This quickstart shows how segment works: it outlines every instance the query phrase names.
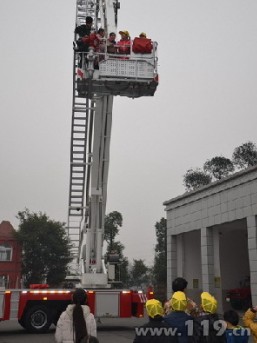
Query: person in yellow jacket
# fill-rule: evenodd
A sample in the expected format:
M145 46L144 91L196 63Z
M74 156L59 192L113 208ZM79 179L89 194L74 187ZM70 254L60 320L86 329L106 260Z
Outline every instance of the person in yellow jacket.
M255 343L257 343L257 322L254 322L256 315L257 310L257 306L250 308L245 312L245 313L243 317L243 321L245 326L249 328L253 336L254 340Z

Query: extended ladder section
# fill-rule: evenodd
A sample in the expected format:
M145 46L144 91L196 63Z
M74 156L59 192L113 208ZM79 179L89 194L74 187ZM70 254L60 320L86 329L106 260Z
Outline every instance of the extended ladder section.
M107 281L107 277L102 257L102 252L105 210L106 204L107 183L109 160L109 150L113 100L111 95L110 97L100 93L95 93L90 97L81 94L78 90L78 77L77 75L80 56L74 51L73 76L73 93L70 160L70 175L69 198L67 233L70 239L72 246L73 261L70 266L70 274L83 274L83 285L99 285L106 287ZM84 24L86 16L91 16L96 29L102 25L99 21L99 7L106 14L105 6L98 1L77 0L76 22L76 26ZM105 14L101 13L102 18L105 18Z
M91 144L90 144L92 132L92 126L95 107L93 101L86 99L81 99L76 95L77 91L75 89L73 100L71 136L70 159L70 175L69 198L68 221L68 234L72 244L72 252L74 257L79 257L79 250L81 239L81 229L82 221L86 214L85 191L85 183L86 175L89 174L89 168L91 161Z
M72 112L71 135L70 158L70 175L69 196L68 219L66 228L72 247L71 252L74 258L70 268L70 274L79 274L82 272L78 268L83 232L82 228L87 212L86 206L88 195L88 182L90 172L91 154L91 149L92 129L95 106L95 102L85 97L81 97L78 93L77 86L77 73L79 60L79 56L74 51L73 68L73 91ZM98 20L97 17L99 6L99 1L85 0L77 0L76 9L76 20L75 25L78 26L84 24L86 20L86 16L91 16L96 24Z
M73 262L70 267L70 275L81 275L81 282L84 287L109 287L107 273L103 259L103 246L104 226L107 192L107 187L112 116L113 96L118 95L130 97L150 96L154 95L158 83L157 64L157 43L147 40L151 48L145 53L138 53L135 41L130 41L129 52L121 55L117 47L114 54L107 53L107 46L104 52L95 51L91 46L83 52L79 52L75 45L74 52L73 75L73 97L71 139L70 170L69 205L67 230L72 246ZM76 26L84 24L88 15L92 17L94 30L104 27L107 38L110 32L116 32L117 20L117 13L119 6L119 0L77 0L76 17ZM80 38L75 35L75 42Z

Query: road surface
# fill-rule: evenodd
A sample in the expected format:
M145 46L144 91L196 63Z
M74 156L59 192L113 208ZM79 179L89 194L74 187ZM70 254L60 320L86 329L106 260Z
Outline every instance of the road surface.
M146 322L146 318L139 319L135 318L130 319L103 319L101 324L98 323L98 338L101 343L111 343L115 342L120 343L132 343L134 336L134 327L139 326ZM55 328L53 325L50 329L48 333L42 334L30 334L25 331L16 321L6 321L4 322L0 322L0 343L55 343L54 336Z

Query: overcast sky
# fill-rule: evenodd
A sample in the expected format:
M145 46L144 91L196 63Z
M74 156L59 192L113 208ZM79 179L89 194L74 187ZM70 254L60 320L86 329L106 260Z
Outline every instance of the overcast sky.
M154 97L138 99L115 97L114 102L107 212L116 210L122 213L124 222L119 238L126 247L125 254L130 260L142 258L150 265L154 256L155 234L154 224L165 215L163 202L184 193L183 176L187 169L201 167L207 159L220 155L231 158L234 148L249 140L256 142L257 74L257 0L162 0L158 2L146 0L120 0L119 29L128 30L133 38L142 31L159 43L159 64L160 84ZM0 133L0 220L9 220L16 229L18 224L15 215L26 207L33 211L44 211L53 219L66 222L68 207L69 165L71 120L73 51L72 46L75 17L76 0L0 0L0 111L1 118Z

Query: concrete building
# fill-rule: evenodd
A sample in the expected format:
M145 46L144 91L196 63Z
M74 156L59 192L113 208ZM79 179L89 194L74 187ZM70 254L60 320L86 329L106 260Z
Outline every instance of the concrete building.
M12 225L7 221L3 221L0 225L0 287L13 288L21 288L21 247L19 243L14 236L15 231Z
M240 287L244 282L250 282L252 298L252 303L257 306L257 231L256 227L257 205L257 165L194 191L186 193L181 196L165 201L164 205L167 212L167 291L169 297L172 291L171 284L173 279L179 276L186 278L188 282L188 295L199 301L200 291L208 291L216 297L219 303L219 311L226 309L226 293L228 289Z

